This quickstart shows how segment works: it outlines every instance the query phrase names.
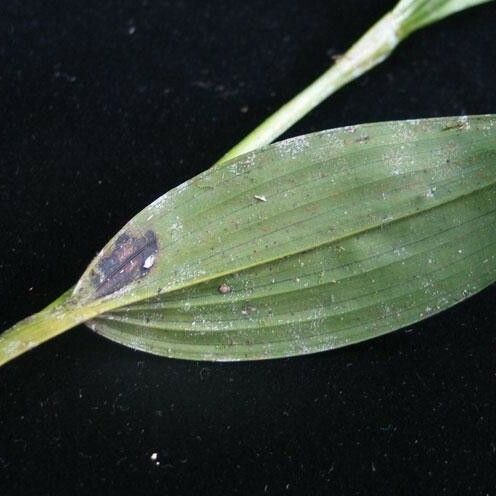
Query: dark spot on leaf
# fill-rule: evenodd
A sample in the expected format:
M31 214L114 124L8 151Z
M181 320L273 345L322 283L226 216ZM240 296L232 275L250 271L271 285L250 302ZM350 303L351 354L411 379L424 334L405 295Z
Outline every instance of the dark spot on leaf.
M143 277L150 271L153 266L158 249L156 234L150 230L140 237L134 237L127 233L121 234L116 241L114 247L108 256L104 256L98 264L98 268L93 277L92 281L95 288L96 296L100 297L108 295Z

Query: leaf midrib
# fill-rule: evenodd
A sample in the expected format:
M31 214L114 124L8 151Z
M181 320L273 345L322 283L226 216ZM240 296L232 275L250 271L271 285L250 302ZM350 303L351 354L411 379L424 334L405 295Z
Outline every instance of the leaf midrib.
M299 249L297 251L261 261L256 263L213 274L203 277L199 277L194 280L187 281L181 285L175 286L170 286L167 290L163 289L159 294L164 294L181 289L183 289L228 275L262 265L268 264L281 259L292 256L330 244L339 242L345 239L380 228L383 224L379 223L374 225L368 226L362 230L348 233L338 238L315 245L309 248ZM388 224L390 224L421 215L426 212L430 211L461 200L467 197L487 189L493 188L496 183L496 177L492 184L491 183L459 195L452 199L440 204L430 206L418 212L411 212L395 219ZM139 301L143 301L157 296L150 297L149 295L145 296L136 293L126 302L115 306L114 308L118 308L126 306ZM108 309L108 313L114 309Z
M285 290L257 295L248 297L241 292L235 293L222 303L227 304L236 303L245 300L254 301L271 296L276 296L329 285L335 286L336 284L350 279L358 275L353 273L352 275L330 282L312 284L303 288L289 288ZM342 269L354 264L359 264L380 256L384 256L394 252L397 248L411 247L427 240L433 236L426 236L422 238L389 250L384 252L374 254L365 258L346 263L332 268L334 270ZM169 301L173 304L169 306L163 306L158 308L134 306L128 307L132 311L143 311L147 310L155 311L180 309L181 305L179 303L181 296L176 300ZM199 306L204 307L218 305L221 303L217 300L205 301L198 301L205 297L205 294L195 294L186 296L189 301L199 300L191 304L191 308ZM496 209L469 219L460 224L439 231L439 234L443 234L475 221L496 213ZM272 282L252 287L253 292L262 288L269 287L273 287ZM298 275L303 278L319 275L321 270ZM277 281L278 285L290 282L293 278L288 277ZM422 255L426 251L422 251L401 259L403 261L407 260L418 255ZM388 267L398 262L398 259L389 263L381 265L380 268ZM435 246L439 248L452 243L452 239ZM377 270L378 266L362 272L360 275ZM468 231L468 235L476 230ZM169 303L166 300L162 303Z

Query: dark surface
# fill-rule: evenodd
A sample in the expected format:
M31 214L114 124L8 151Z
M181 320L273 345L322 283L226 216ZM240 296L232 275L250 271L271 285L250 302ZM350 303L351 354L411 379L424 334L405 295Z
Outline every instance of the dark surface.
M481 294L413 328L345 349L299 358L254 363L226 364L186 362L149 356L106 341L81 326L0 369L0 495L131 494L449 494L496 495L496 286ZM248 3L180 1L3 1L0 10L0 58L2 135L0 161L0 223L2 235L0 266L1 330L47 304L75 282L89 261L126 220L161 194L212 164L220 155L327 67L333 54L340 53L395 2L389 1L252 1ZM379 68L347 87L292 129L290 135L355 123L415 117L495 112L496 4L489 4L449 19L412 36Z

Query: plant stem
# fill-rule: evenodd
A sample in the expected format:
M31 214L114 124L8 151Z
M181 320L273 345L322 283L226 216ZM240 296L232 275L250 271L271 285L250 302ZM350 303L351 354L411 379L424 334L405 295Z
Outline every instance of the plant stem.
M111 308L116 305L111 301L99 302L83 306L78 306L71 298L73 287L42 311L22 320L0 335L0 367L18 356L52 338L57 336L81 323L85 322Z
M386 14L377 22L330 68L317 79L263 122L221 158L217 163L221 163L258 148L269 144L277 138L318 105L343 86L360 76L387 58L402 40L418 29L461 10L490 0L401 0L394 9Z
M78 319L68 312L60 312L56 318L53 311L46 309L21 321L0 335L0 366L22 354L27 351L73 327L84 320Z
M398 22L391 11L382 18L375 24L342 56L337 60L335 64L305 89L268 118L221 158L218 162L223 162L270 143L337 90L381 62L390 54L400 41L397 35Z

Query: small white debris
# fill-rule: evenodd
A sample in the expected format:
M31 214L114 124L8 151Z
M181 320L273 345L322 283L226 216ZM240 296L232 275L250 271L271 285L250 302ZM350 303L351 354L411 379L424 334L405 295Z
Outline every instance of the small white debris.
M226 283L222 283L218 288L219 293L223 294L227 294L231 292L232 290L232 288L228 285Z
M426 197L429 198L433 198L436 191L436 186L429 188L426 194Z
M241 314L245 316L247 316L255 312L256 312L256 308L252 306L248 305L250 306L248 306L241 310Z
M155 261L155 255L151 254L153 255L148 256L144 262L143 267L146 269L148 269L152 267Z
M254 195L254 197L255 199L260 201L263 202L267 202L267 198L265 196L261 195Z
M152 461L156 461L158 457L158 453L156 452L155 452L151 454L150 458Z

